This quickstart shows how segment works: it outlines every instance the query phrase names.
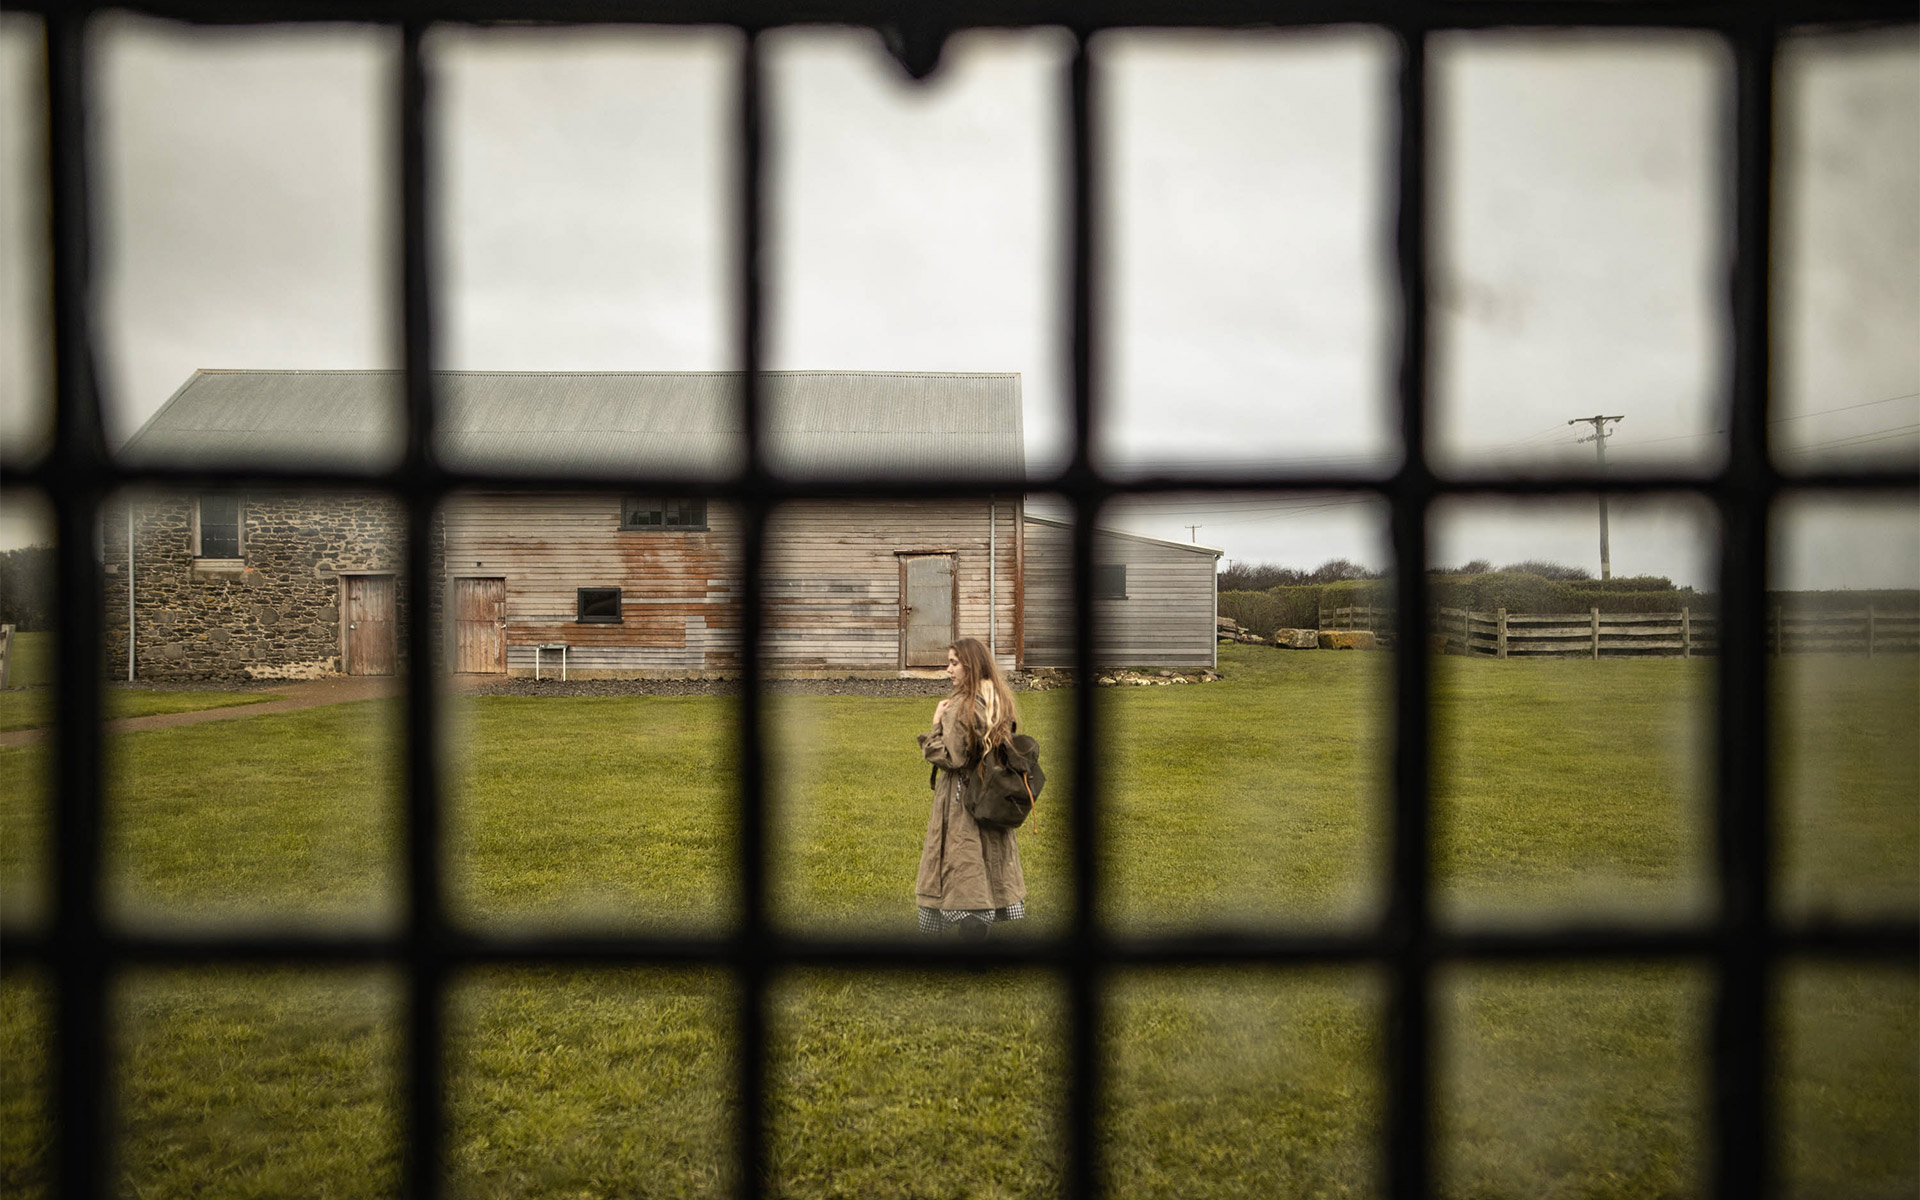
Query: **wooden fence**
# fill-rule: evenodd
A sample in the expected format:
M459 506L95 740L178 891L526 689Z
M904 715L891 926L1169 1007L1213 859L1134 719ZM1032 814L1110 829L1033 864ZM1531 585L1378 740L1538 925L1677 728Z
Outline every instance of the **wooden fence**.
M1718 645L1718 617L1684 608L1676 613L1621 613L1511 614L1503 609L1489 613L1437 608L1431 624L1434 648L1446 653L1505 658L1688 656L1715 653ZM1776 605L1767 614L1766 642L1769 653L1851 653L1867 655L1920 652L1920 611L1885 612L1873 609L1833 612L1790 612ZM1322 611L1322 628L1392 629L1392 610L1383 607L1345 606Z

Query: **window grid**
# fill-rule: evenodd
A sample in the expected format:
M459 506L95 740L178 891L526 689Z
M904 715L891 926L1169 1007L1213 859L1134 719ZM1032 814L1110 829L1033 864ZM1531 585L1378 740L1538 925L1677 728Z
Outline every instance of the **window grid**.
M1235 2L953 6L951 24L1065 24L1078 39L1069 74L1073 461L1055 478L948 485L872 480L782 481L765 466L759 373L763 290L759 267L765 209L758 31L794 21L888 22L908 64L927 66L942 30L919 7L741 2L724 8L624 0L532 5L508 0L449 0L403 24L398 98L408 454L396 471L372 478L300 471L125 469L105 453L90 324L85 5L28 4L46 17L56 411L52 451L42 461L2 463L10 479L45 491L57 517L60 604L53 915L46 928L0 928L0 954L49 967L53 983L53 1171L58 1195L92 1197L111 1192L107 991L117 969L135 963L387 963L407 973L404 1187L410 1196L438 1197L445 1149L443 995L452 972L483 963L725 965L738 983L736 1165L741 1196L764 1194L767 987L772 969L796 964L943 970L985 964L1053 968L1068 981L1067 1195L1101 1195L1097 1129L1103 984L1113 968L1138 965L1367 963L1388 975L1385 1147L1389 1195L1410 1199L1431 1194L1431 970L1448 961L1692 960L1710 964L1716 983L1712 1044L1712 1186L1724 1198L1773 1195L1770 984L1780 960L1801 954L1915 965L1920 931L1915 921L1784 925L1771 912L1764 595L1769 506L1791 487L1914 497L1920 478L1912 468L1780 474L1767 458L1773 67L1777 39L1800 23L1913 23L1911 6L1875 0L1809 0L1773 6L1550 0L1527 4L1323 0L1286 7ZM426 596L433 509L456 487L524 489L584 483L445 472L434 459L426 108L431 98L421 53L426 19L515 19L731 23L748 34L738 81L740 332L746 466L730 481L651 479L648 485L737 504L742 517L742 783L736 844L742 917L729 938L473 934L450 923L441 896L436 694L429 672L408 677L407 914L398 934L127 934L101 915L101 583L89 550L101 500L128 483L194 488L383 486L408 505L408 587ZM1390 903L1380 927L1348 934L1265 933L1118 939L1097 926L1100 707L1096 688L1075 690L1071 930L1058 940L974 946L776 936L767 923L761 645L764 533L773 504L793 499L978 495L1019 489L1057 491L1073 504L1075 664L1083 680L1093 668L1093 522L1105 500L1133 492L1339 489L1376 495L1390 504L1399 645L1424 646L1428 510L1441 495L1690 492L1713 500L1724 528L1715 805L1720 906L1712 919L1681 927L1629 924L1513 932L1435 929L1430 912L1427 656L1396 654ZM1717 475L1437 480L1426 462L1427 31L1499 25L1686 27L1720 32L1737 62L1728 132L1732 413L1728 462ZM1206 478L1107 480L1093 464L1096 257L1093 32L1115 25L1239 26L1377 23L1398 36L1395 253L1401 345L1397 398L1406 463L1390 478L1239 470ZM139 6L155 15L206 20L391 19L391 14L346 4L180 0ZM406 633L412 663L433 662L432 630L421 607ZM629 493L635 480L600 478L584 484Z

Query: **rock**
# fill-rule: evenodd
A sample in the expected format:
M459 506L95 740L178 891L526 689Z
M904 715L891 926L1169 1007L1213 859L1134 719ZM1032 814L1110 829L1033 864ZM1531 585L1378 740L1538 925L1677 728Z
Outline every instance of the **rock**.
M1292 649L1316 649L1320 644L1320 634L1316 629L1287 628L1283 627L1274 631L1273 644L1278 647Z
M1378 645L1372 631L1362 630L1327 630L1319 632L1318 641L1319 648L1340 650L1355 649L1374 649Z
M1097 679L1097 684L1101 686L1113 686L1116 681L1112 676L1101 675Z

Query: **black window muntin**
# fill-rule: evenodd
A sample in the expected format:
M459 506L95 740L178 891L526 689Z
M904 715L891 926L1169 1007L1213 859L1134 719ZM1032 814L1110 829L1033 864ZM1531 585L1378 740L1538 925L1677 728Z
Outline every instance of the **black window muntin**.
M621 528L625 530L702 531L707 529L707 503L704 497L627 497L622 500Z
M241 504L239 496L229 493L207 493L196 497L198 540L197 557L212 559L237 559L241 557Z
M774 501L852 495L899 499L954 491L857 479L806 486L775 478L763 465L760 386L763 99L753 33L791 21L870 21L868 6L751 4L731 15L749 35L740 78L740 307L747 465L711 491L742 512L743 600L739 851L744 915L733 938L676 940L476 934L450 940L441 906L435 689L409 677L406 929L389 937L286 930L248 936L111 929L100 908L100 594L90 547L100 497L123 485L367 484L369 477L248 469L192 472L126 467L107 456L96 396L88 296L87 9L31 0L17 8L47 16L55 421L53 450L39 461L0 461L11 481L48 494L57 519L63 677L55 729L55 907L48 931L0 926L0 955L50 967L54 983L55 1170L61 1195L106 1193L108 985L124 962L393 962L407 977L407 1193L438 1196L444 1137L442 996L457 968L483 962L725 963L739 982L737 1177L745 1197L764 1189L765 991L773 964L966 969L978 963L1045 964L1065 974L1070 997L1066 1194L1080 1198L1098 1192L1099 984L1108 969L1131 965L1375 963L1388 981L1385 1141L1393 1197L1431 1192L1430 971L1444 961L1680 960L1706 963L1716 979L1711 1101L1714 1192L1723 1197L1767 1196L1774 1179L1769 1134L1770 981L1791 955L1915 964L1920 934L1913 921L1786 927L1771 912L1763 592L1771 505L1795 487L1914 498L1920 478L1911 467L1832 469L1783 477L1767 457L1770 200L1774 49L1796 21L1913 25L1912 5L1856 0L1771 6L1556 0L1531 4L1341 2L1273 9L1154 0L1120 11L1093 4L993 11L992 21L1062 21L1080 41L1062 96L1070 113L1071 227L1067 296L1075 458L1059 475L978 490L1053 490L1073 502L1076 665L1092 667L1092 523L1105 499L1126 493L1340 489L1378 495L1390 506L1400 644L1421 645L1427 510L1440 495L1689 492L1711 498L1724 528L1716 806L1720 908L1699 926L1451 932L1435 927L1428 910L1427 663L1419 654L1396 657L1390 911L1379 929L1336 936L1230 933L1177 946L1115 938L1096 929L1100 786L1095 689L1076 691L1070 933L1053 943L934 951L914 943L823 944L776 933L765 921L765 811L759 703L762 535ZM1399 422L1407 461L1387 479L1334 472L1315 478L1250 469L1172 482L1108 479L1092 464L1094 305L1094 77L1085 40L1114 19L1185 26L1375 22L1399 38L1393 256L1398 270ZM1426 463L1427 32L1445 27L1627 25L1710 29L1724 36L1737 67L1727 132L1731 270L1730 437L1726 467L1711 477L1436 478ZM432 508L453 487L530 483L442 471L434 461L424 25L402 27L399 133L408 452L399 468L374 478L408 505L408 584L427 594ZM226 21L365 17L362 8L199 0L141 6L155 15ZM985 13L959 5L888 30L888 44L917 77L936 62L945 15L956 28ZM585 20L711 21L717 14L613 0L573 14ZM433 9L443 19L559 18L553 7L452 2ZM431 660L425 621L407 626L413 662Z
M577 589L576 621L580 623L621 623L621 603L622 589L618 587L582 587Z

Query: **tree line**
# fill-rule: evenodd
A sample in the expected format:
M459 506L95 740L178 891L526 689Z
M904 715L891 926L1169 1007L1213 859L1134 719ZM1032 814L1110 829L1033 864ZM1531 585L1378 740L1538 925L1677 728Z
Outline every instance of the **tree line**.
M1343 557L1327 560L1309 571L1272 563L1245 563L1231 560L1219 573L1218 586L1221 591L1264 591L1272 588L1317 585L1384 578L1387 572L1371 569ZM1444 575L1520 574L1561 582L1587 581L1593 577L1585 568L1541 560L1527 560L1496 568L1486 559L1477 559L1456 568L1437 568L1434 573Z
M54 605L55 551L50 544L0 551L0 624L12 624L21 632L49 631L53 626Z

